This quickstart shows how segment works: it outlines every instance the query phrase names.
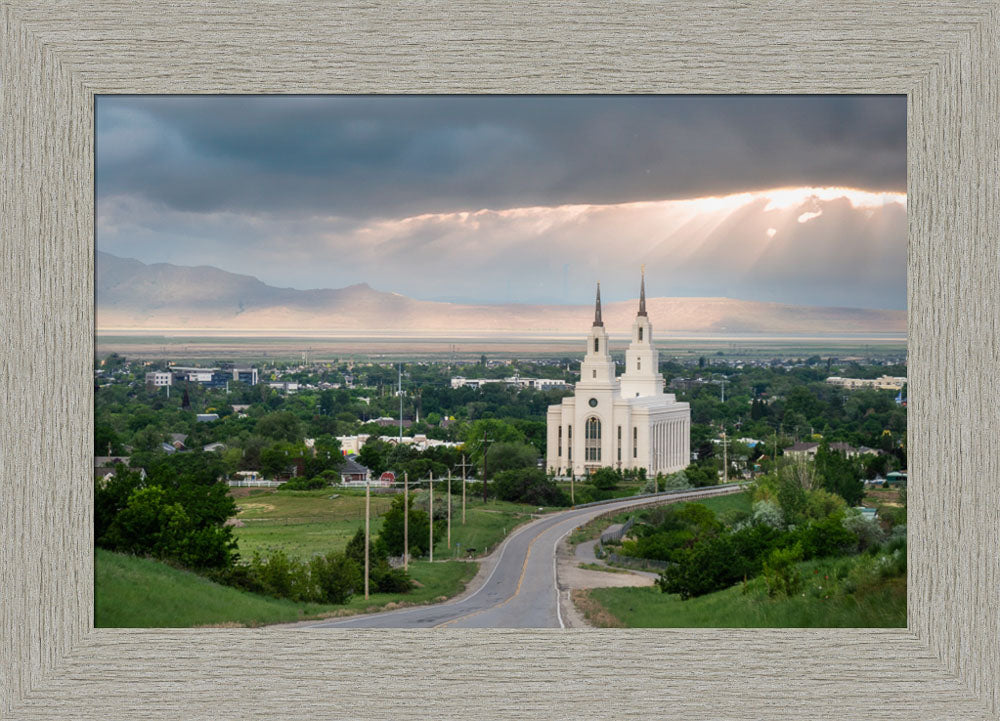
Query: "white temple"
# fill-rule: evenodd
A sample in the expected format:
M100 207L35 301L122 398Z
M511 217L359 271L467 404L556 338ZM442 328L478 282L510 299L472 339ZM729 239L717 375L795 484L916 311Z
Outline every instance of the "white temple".
M652 326L646 313L644 278L643 272L638 312L633 325L631 342L627 350L625 372L617 378L601 316L600 287L598 283L594 322L587 340L587 351L581 366L581 377L575 388L575 394L548 408L547 419L547 467L559 475L584 475L603 466L625 469L645 468L649 476L681 470L690 463L690 409L687 403L677 401L673 394L664 393L664 379L658 371L658 352L652 344Z

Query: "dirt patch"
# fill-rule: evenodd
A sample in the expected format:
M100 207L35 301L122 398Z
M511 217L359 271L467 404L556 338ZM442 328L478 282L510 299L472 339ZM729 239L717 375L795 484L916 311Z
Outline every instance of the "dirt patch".
M233 517L226 520L223 525L225 526L238 527L236 528L243 527L246 525L243 521L237 518Z
M276 510L276 506L268 503L244 503L237 506L237 513L241 514L247 511L257 511L270 512Z
M573 589L571 593L571 601L575 607L591 625L603 628L625 627L623 623L602 605L590 596L589 590L583 589Z
M619 572L602 570L593 570L579 567L570 563L562 563L558 569L560 586L575 589L586 589L612 587L627 587L650 586L654 585L655 581L653 577L636 573L623 569Z

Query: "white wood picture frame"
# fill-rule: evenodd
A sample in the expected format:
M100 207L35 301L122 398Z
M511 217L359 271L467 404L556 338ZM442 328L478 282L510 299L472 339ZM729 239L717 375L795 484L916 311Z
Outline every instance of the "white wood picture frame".
M800 2L476 2L465 0L392 3L119 1L59 2L0 0L0 474L0 719L359 719L378 718L989 719L1000 712L1000 382L1000 303L1000 38L997 3L976 0ZM94 95L104 93L904 93L908 95L909 519L908 629L724 630L405 631L231 629L118 630L93 628L92 432Z

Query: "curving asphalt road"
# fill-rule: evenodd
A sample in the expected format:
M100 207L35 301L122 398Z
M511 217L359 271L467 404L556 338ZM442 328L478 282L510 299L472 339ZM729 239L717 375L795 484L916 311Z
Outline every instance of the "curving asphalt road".
M713 487L638 499L634 498L547 515L515 530L486 563L493 563L493 569L479 588L454 600L433 605L416 607L316 623L309 627L342 628L565 628L559 605L556 571L556 549L560 540L575 528L604 513L639 506L731 493L740 490L738 485Z

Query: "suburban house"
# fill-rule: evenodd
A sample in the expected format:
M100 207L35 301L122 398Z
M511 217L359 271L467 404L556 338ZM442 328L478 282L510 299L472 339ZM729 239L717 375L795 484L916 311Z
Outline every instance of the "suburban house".
M820 444L815 442L798 442L784 449L784 455L796 460L810 460L814 459Z
M814 459L819 448L820 444L816 442L799 442L784 449L784 454L789 457L801 460L810 459ZM832 451L841 453L849 458L857 457L865 453L870 453L877 454L879 452L869 448L856 448L845 442L835 442L829 444L828 448Z
M343 464L340 469L341 481L341 485L348 486L363 486L368 482L369 474L369 469L356 462L352 457L346 457Z
M129 464L129 457L125 456L96 456L94 460L94 469L95 479L101 480L104 483L114 476L117 466L121 465L127 468ZM139 470L141 478L145 479L146 475L145 470L141 468Z

